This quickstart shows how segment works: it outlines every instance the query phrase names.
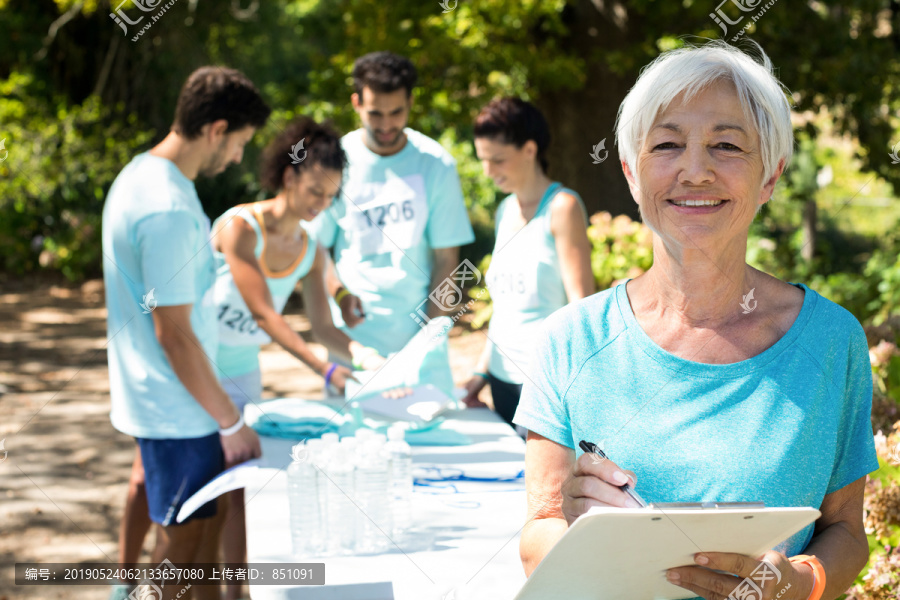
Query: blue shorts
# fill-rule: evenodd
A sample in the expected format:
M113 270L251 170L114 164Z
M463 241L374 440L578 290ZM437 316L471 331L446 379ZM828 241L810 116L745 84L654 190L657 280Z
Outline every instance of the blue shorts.
M177 514L186 500L224 470L224 457L219 434L214 433L200 438L170 439L158 439L136 438L140 450L145 476L145 486L151 520L164 526L175 525ZM216 515L216 501L210 501L202 506L182 523L199 518L208 518Z

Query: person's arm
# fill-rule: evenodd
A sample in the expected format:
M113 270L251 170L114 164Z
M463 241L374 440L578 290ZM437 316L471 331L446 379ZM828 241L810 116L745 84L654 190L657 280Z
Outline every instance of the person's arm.
M432 269L431 282L429 289L433 290L437 289L445 279L450 277L459 265L459 247L438 248L433 249L434 255L434 260ZM429 302L427 314L429 318L433 318L445 315L443 310L434 302Z
M825 496L819 509L822 514L815 524L813 538L803 553L816 556L821 563L826 574L826 587L822 596L823 600L831 600L840 596L849 588L868 561L869 553L863 518L865 476L842 488Z
M343 322L350 328L354 327L365 320L365 314L360 299L356 296L345 289L337 274L334 263L329 253L323 249L324 257L324 263L322 267L324 274L324 284L328 295L335 299L341 311Z
M233 219L219 234L219 244L241 296L257 324L277 343L324 378L332 365L319 359L312 350L285 320L282 314L275 309L267 283L254 251L257 240L255 230L242 219ZM337 367L332 371L331 381L339 390L343 389L344 380L349 376L349 370L344 367Z
M596 290L590 261L591 253L591 245L587 235L587 224L581 203L572 195L561 191L553 200L551 206L551 228L560 262L560 272L569 302L575 301L593 294Z
M821 600L834 600L845 593L867 562L869 554L863 521L863 495L865 476L824 497L820 510L822 514L816 522L812 540L802 554L816 557L824 570L826 583ZM748 578L761 562L758 558L729 553L702 553L707 562L695 559L703 567L685 567L669 570L679 574L679 580L671 582L705 597L728 596L740 580L729 573ZM781 600L806 600L812 592L815 580L812 568L805 564L792 562L782 553L769 551L761 558L776 568L781 575L780 581L770 580L763 589L765 598L777 597Z
M193 331L190 320L192 305L157 306L152 312L155 335L178 379L198 403L215 419L220 429L226 429L237 424L240 418L240 413L220 384L200 343ZM255 432L245 425L234 434L220 437L226 464L230 466L261 455L259 439Z
M528 520L522 531L520 542L520 555L526 575L530 575L575 519L593 506L609 506L622 507L631 506L635 503L619 486L627 483L627 479L619 481L622 472L636 482L633 472L618 468L611 460L595 463L589 454L584 454L575 461L575 451L529 430L526 445L525 468Z
M464 388L467 392L466 396L462 398L462 402L469 408L477 408L486 407L485 403L481 401L478 397L481 391L487 384L487 376L492 348L493 343L489 338L487 341L476 365L474 373L464 385Z
M325 275L327 263L327 252L319 246L312 268L303 280L303 287L302 291L304 303L314 336L331 351L347 362L358 362L363 369L369 370L378 368L385 360L375 351L366 347L349 337L334 325L327 297Z

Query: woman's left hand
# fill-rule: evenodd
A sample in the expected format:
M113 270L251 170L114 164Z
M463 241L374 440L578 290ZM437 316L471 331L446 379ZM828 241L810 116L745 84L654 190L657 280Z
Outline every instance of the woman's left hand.
M720 600L749 597L743 590L753 591L753 597L762 600L806 600L813 589L814 578L811 568L805 565L791 563L785 555L774 551L769 551L759 560L749 556L731 553L704 552L695 555L695 563L700 566L687 566L667 570L667 580L708 600ZM754 589L763 590L760 597Z

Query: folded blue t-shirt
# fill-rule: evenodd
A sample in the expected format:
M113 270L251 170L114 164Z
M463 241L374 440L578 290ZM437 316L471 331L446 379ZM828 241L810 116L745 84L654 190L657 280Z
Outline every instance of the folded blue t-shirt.
M824 497L878 469L871 425L872 378L864 329L849 312L801 284L805 296L802 308L791 328L774 345L750 359L730 364L702 364L677 357L660 348L639 326L630 307L624 284L560 309L548 318L526 379L514 422L580 454L578 440L599 441L612 461L637 473L637 491L646 502L761 501L767 506L821 506ZM791 556L802 553L813 535L811 524L774 549Z

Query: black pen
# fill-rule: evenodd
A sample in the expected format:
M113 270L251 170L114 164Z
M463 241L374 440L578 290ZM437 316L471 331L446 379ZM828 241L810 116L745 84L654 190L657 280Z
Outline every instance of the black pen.
M598 455L603 459L608 459L607 455L596 444L583 440L579 442L579 446L584 452ZM648 505L633 489L631 483L627 483L619 487L641 507L647 507Z

